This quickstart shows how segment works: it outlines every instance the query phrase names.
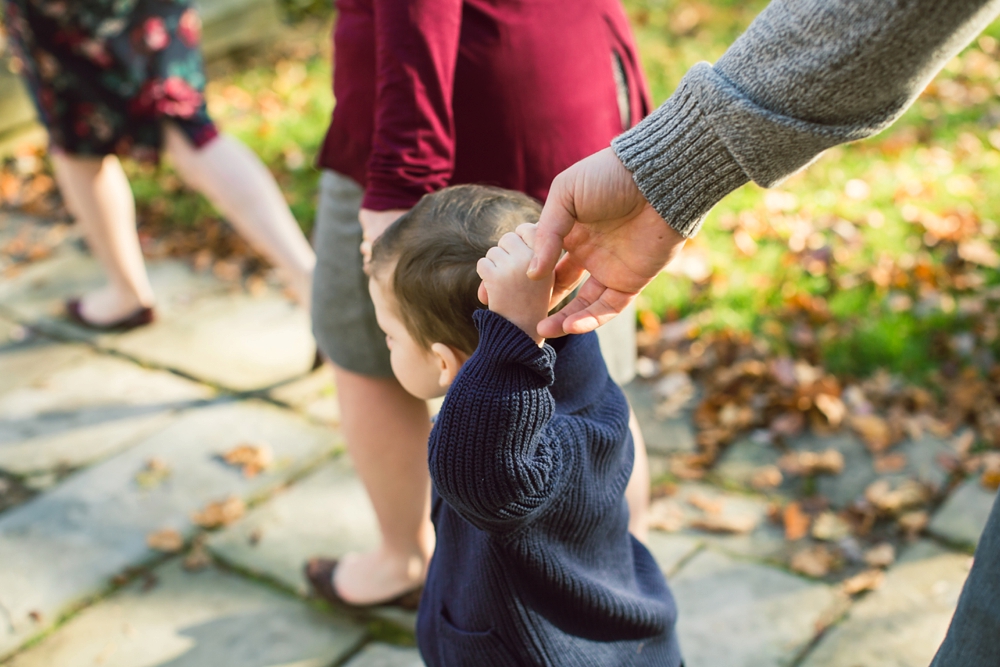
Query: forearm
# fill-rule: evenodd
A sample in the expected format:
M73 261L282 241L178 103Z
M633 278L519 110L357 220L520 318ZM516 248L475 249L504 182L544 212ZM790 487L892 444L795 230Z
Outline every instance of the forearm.
M482 338L479 349L466 363L447 396L432 433L429 448L429 468L436 488L443 498L469 520L487 529L524 517L543 504L559 467L558 454L543 437L555 409L549 388L554 357L551 349L540 348L514 325L493 313L481 310L476 316Z
M642 123L613 141L614 151L631 172L639 188L661 216L683 236L694 236L710 208L728 193L751 180L768 188L815 159L822 151L834 145L871 136L888 126L904 111L937 72L1000 12L1000 0L899 0L892 2L845 0L774 0L713 67L703 62L690 70L670 99Z

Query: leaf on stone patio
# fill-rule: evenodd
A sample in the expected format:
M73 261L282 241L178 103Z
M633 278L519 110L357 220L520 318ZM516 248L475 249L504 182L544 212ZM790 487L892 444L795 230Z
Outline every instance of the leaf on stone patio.
M891 543L883 542L865 551L864 556L864 562L870 566L884 568L888 567L894 563L896 558L895 548Z
M835 542L847 537L851 532L851 527L849 523L832 512L827 511L822 513L814 520L812 528L812 536L816 539L824 541Z
M888 421L877 415L870 414L866 415L853 415L850 421L851 426L863 440L871 452L879 453L885 450L893 444L892 434Z
M211 565L212 561L211 555L209 554L204 545L204 535L198 535L193 541L192 547L188 554L184 557L182 564L185 570L193 572L201 570Z
M808 451L796 452L791 452L781 457L778 465L785 472L792 475L809 476L820 474L838 475L844 470L844 458L841 452L832 448L822 452L812 452Z
M865 491L865 498L877 509L883 514L892 515L897 515L904 511L922 505L929 500L928 490L921 484L913 480L905 480L894 488L892 483L885 479L880 479L869 485Z
M793 437L801 433L805 425L805 419L801 412L786 412L781 414L771 421L769 428L770 432L776 436Z
M819 578L827 575L831 570L834 564L834 558L832 552L824 545L814 545L795 552L790 559L790 566L793 571L812 577Z
M690 494L686 499L687 503L696 508L701 510L707 514L719 514L723 511L726 501L722 498L714 498L697 491Z
M736 534L745 534L753 531L759 520L751 515L739 515L707 514L690 520L690 527L708 532Z
M680 530L684 527L685 517L683 510L679 507L676 501L668 498L658 498L650 504L648 512L648 526L653 529L662 530L666 532L676 532Z
M246 478L251 478L270 467L273 462L273 453L268 443L245 443L232 448L222 456L223 460L230 465L242 467L242 472Z
M197 525L204 528L215 528L228 525L239 519L244 515L246 508L245 502L240 498L233 496L223 500L210 503L200 511L192 515L192 521Z
M927 526L929 522L929 514L925 511L919 511L907 512L898 518L897 523L907 537L912 538L920 534Z
M805 537L808 533L811 521L810 517L802 511L801 505L797 502L790 502L783 510L782 518L785 530L785 538L790 541L796 541Z
M904 469L907 464L907 459L905 455L899 452L895 452L875 457L873 462L875 473L882 474L897 472Z
M850 597L866 591L874 590L881 586L884 581L884 572L879 569L871 569L859 573L845 580L841 584L841 590Z
M151 489L157 487L166 479L171 475L171 468L161 459L155 457L148 460L144 468L139 471L135 476L136 483L141 487L145 489Z
M750 484L752 488L762 491L775 488L781 484L783 480L783 476L780 469L776 466L772 465L757 467L751 475Z
M981 485L986 489L990 491L997 491L1000 487L1000 471L994 470L985 470L980 479Z
M682 480L689 481L700 480L704 478L706 471L701 464L702 460L699 455L682 455L671 458L669 468L671 474Z
M146 539L147 546L152 549L166 553L175 553L181 550L184 545L184 538L177 530L169 528L165 528L149 534Z

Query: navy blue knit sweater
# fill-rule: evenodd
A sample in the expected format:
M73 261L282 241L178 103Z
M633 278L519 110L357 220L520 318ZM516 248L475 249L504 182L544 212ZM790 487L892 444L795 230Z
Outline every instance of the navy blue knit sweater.
M615 665L677 667L681 661L674 628L677 608L652 555L628 533L628 511L623 495L634 463L628 406L622 393L609 377L594 334L561 338L541 348L507 319L485 310L474 313L481 341L450 387L430 438L429 463L434 486L433 517L438 541L418 614L417 637L422 656L429 667L514 667L540 665L611 667Z

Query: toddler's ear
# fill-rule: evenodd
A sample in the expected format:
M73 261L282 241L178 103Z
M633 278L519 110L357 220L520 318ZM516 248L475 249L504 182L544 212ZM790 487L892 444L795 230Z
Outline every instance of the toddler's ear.
M468 359L468 355L463 352L443 343L434 343L431 347L431 353L435 356L440 370L439 383L442 388L447 389L454 380L465 361Z

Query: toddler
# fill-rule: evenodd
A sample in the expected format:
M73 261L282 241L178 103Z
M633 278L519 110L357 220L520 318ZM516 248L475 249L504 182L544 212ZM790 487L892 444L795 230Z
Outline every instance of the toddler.
M634 463L627 401L607 373L594 333L544 342L535 330L551 306L552 281L530 281L526 276L540 206L526 195L494 188L464 185L429 194L381 236L372 249L369 286L379 324L386 335L393 371L405 390L423 399L446 395L429 440L429 466L433 484L432 518L438 538L418 614L417 633L421 654L429 667L563 665L574 667L628 665L678 666L681 661L675 630L676 607L658 566L646 548L628 533L628 509L623 495Z

